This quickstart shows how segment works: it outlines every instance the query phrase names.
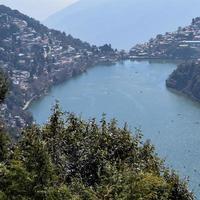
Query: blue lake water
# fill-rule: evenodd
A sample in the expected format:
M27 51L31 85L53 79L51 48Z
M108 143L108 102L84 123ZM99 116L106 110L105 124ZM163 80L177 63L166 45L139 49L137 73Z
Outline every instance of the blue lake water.
M103 113L106 113L108 119L115 117L118 121L120 126L127 121L132 131L136 127L142 130L145 139L150 139L155 146L157 151L162 158L166 158L167 164L177 170L183 177L190 176L191 185L191 189L194 189L196 194L200 196L199 190L200 178L200 161L199 157L200 153L200 104L196 103L185 97L174 93L168 90L165 86L165 81L171 72L176 68L176 64L164 62L140 61L142 62L132 61L126 61L110 66L97 66L88 70L86 73L71 79L60 85L53 87L50 92L46 96L35 102L31 105L30 109L37 123L41 124L47 121L52 106L58 99L64 111L74 112L86 119L93 117L100 119Z

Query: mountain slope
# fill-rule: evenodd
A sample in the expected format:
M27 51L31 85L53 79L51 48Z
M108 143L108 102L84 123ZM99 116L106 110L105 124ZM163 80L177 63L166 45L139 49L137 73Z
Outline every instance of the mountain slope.
M156 59L189 60L193 59L191 60L199 59L200 55L200 17L196 17L198 18L193 18L191 24L182 28L180 27L175 31L171 32L167 32L167 33L163 35L159 34L154 38L152 38L147 42L143 44L139 44L135 46L131 49L130 54L133 58L138 58L142 59L147 58Z
M199 15L199 10L200 2L197 0L154 0L99 0L80 0L80 1L48 18L45 22L48 26L64 31L91 43L97 44L110 43L115 47L129 49L137 43L145 42L158 33L164 33L167 31L171 31L175 29L179 26L183 26L189 23L191 19Z
M11 10L11 9L0 4L0 66L9 78L10 82L10 90L9 95L4 104L0 105L0 115L15 131L17 127L23 127L32 121L32 118L29 113L25 111L32 100L38 98L48 90L52 85L65 80L77 74L85 71L90 66L104 62L113 62L117 60L120 54L112 49L108 44L100 47L92 46L87 43L59 31L48 28L37 21L15 10Z

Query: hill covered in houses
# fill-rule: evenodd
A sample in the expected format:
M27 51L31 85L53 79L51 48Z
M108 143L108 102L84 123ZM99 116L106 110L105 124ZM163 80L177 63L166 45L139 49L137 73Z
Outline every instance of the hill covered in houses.
M141 58L158 59L168 59L175 60L175 59L183 61L186 60L191 60L191 59L195 60L200 58L200 18L198 17L193 19L191 24L188 26L184 27L180 27L174 32L168 32L164 35L160 34L155 37L157 38L153 38L149 40L149 42L143 44L139 44L135 46L130 50L130 54L132 58L138 58L143 59Z
M99 47L95 46L74 38L70 35L66 35L65 33L48 28L37 21L15 10L13 10L3 5L0 5L0 65L9 80L10 93L4 104L1 105L1 117L7 122L9 122L9 126L15 130L16 127L22 128L33 121L32 117L26 110L30 102L47 92L50 87L55 84L87 70L88 67L105 62L108 63L112 63L122 58L125 55L115 50L113 50L111 46L107 44Z

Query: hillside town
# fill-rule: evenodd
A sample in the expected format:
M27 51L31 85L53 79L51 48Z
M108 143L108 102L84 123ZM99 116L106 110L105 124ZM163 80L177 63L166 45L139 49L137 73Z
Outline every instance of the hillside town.
M111 45L105 45L100 47L88 45L89 44L78 39L74 39L71 35L67 35L58 31L49 29L33 19L21 14L17 11L14 11L4 6L0 6L0 66L7 75L9 77L11 90L4 104L1 105L0 112L1 117L11 125L11 129L15 130L16 127L24 127L33 121L32 116L26 110L31 102L46 93L50 87L71 77L77 75L86 71L88 67L95 65L105 63L112 64L120 60L125 59L129 56L123 51L119 52L112 49Z
M183 28L179 27L177 31L173 32L168 32L164 35L158 34L155 39L150 39L150 41L146 43L137 45L130 50L130 58L133 59L137 58L142 59L146 58L151 59L179 59L183 60L188 59L199 59L200 57L200 17L193 19L191 25L187 26Z

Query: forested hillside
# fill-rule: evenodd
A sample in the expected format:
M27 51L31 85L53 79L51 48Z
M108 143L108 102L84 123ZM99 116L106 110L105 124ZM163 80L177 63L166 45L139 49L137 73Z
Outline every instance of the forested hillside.
M199 59L200 55L200 17L195 17L197 18L193 18L191 23L187 26L183 27L179 27L176 31L170 32L165 33L167 34L161 35L163 34L159 34L154 38L150 39L148 43L140 44L139 44L135 46L131 49L130 54L132 58L138 58L143 59L141 58L158 59L164 59L179 60L183 61L188 60L195 60Z
M195 100L200 101L200 63L196 61L197 62L187 62L180 65L178 67L169 77L167 81L166 80L167 87L174 89L177 91L182 93L194 99Z

